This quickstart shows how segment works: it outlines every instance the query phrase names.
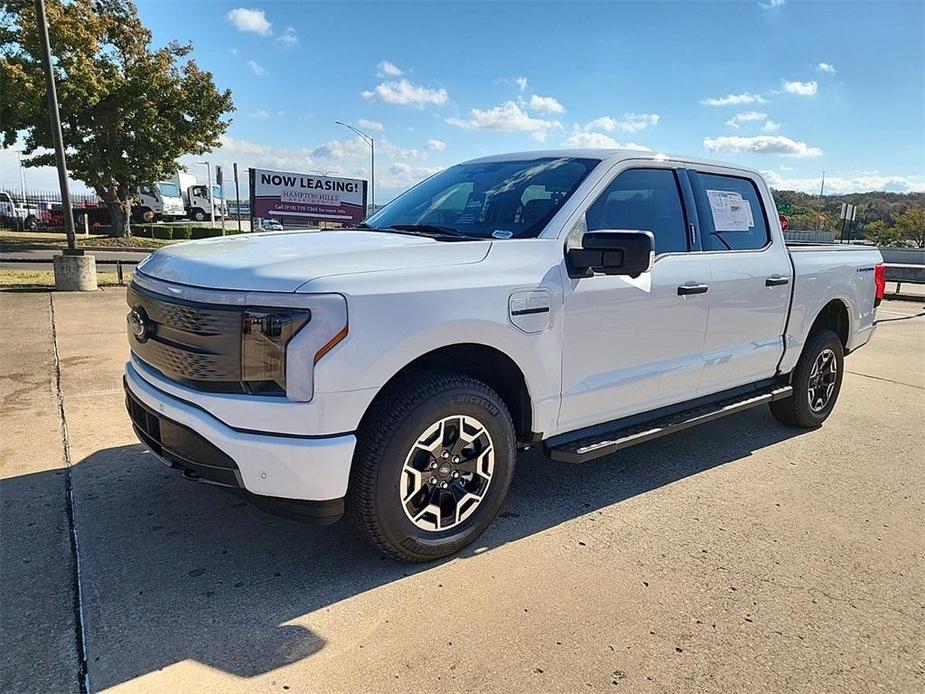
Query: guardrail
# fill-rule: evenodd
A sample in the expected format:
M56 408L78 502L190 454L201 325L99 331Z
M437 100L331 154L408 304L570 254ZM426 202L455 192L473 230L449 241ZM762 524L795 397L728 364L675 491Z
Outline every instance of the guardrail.
M898 283L896 293L900 293L902 283L919 284L925 284L925 249L899 248L879 248L884 259L886 281Z

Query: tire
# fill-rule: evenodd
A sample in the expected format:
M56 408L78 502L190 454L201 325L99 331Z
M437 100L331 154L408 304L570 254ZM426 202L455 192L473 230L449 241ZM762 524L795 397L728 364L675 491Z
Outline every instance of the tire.
M206 219L206 215L204 211L200 209L196 209L193 213L193 219L196 221L201 222Z
M844 353L840 338L832 330L822 329L811 334L793 372L791 381L794 391L792 397L770 403L771 412L781 423L802 428L818 428L831 413L839 394L843 377ZM830 355L830 360L825 359L826 354Z
M30 215L25 219L24 224L25 229L29 231L37 231L39 227L39 223L36 217Z
M347 510L361 535L391 558L411 562L431 561L453 554L473 542L495 518L505 498L513 473L516 451L513 421L503 400L492 388L477 380L454 372L415 372L395 383L372 407L360 427L347 496Z

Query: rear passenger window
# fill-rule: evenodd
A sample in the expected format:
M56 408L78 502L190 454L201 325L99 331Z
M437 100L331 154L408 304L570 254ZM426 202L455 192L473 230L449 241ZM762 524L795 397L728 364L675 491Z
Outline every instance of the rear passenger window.
M756 186L749 179L720 175L691 172L690 177L697 204L703 250L749 250L760 249L767 245L769 238L765 217Z
M586 212L586 222L588 231L607 229L650 231L655 235L655 254L688 251L686 224L677 181L673 171L666 169L631 169L619 174Z

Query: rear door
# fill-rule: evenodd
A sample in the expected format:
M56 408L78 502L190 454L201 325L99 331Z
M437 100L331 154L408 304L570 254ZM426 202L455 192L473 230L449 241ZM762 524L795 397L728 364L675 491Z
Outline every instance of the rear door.
M768 216L773 204L761 179L745 173L710 167L693 167L687 171L697 208L702 256L710 262L709 312L704 348L704 365L698 391L702 396L774 376L783 351L783 337L793 281L793 271L790 257L779 231L770 226L777 218Z

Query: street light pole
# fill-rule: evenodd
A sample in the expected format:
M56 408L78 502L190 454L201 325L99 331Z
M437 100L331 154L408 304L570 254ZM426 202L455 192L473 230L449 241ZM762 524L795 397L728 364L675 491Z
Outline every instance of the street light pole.
M42 57L42 61L45 74L49 115L53 141L62 202L64 222L69 252L76 252L76 243L73 213L71 206L68 185L68 177L55 81L51 59L50 43L45 9L44 0L35 0L35 7Z
M22 162L22 150L13 150L17 153L18 159L20 177L21 195L23 208L27 205L26 197L26 187L23 163Z
M335 123L349 129L358 135L364 142L370 146L371 150L370 185L370 202L369 213L375 212L375 151L374 138L353 126L343 122L335 121Z

